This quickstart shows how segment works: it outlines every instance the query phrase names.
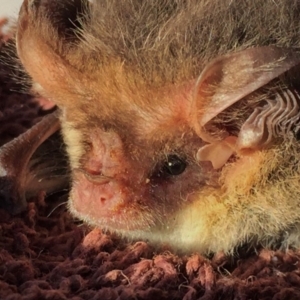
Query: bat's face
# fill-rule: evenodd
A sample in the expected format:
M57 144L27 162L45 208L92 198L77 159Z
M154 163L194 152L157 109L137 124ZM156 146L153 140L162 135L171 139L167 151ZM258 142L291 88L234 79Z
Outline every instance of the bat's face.
M232 46L222 47L209 55L197 50L198 45L193 34L187 42L188 32L197 31L207 13L206 5L198 4L188 9L197 13L191 23L182 22L175 4L132 4L122 7L117 2L95 1L91 4L83 1L26 1L23 4L20 14L17 37L17 47L21 61L41 93L57 104L62 110L61 121L64 140L67 146L72 172L72 186L68 205L73 214L89 223L130 237L168 243L177 248L190 251L230 251L236 246L248 241L266 242L278 239L282 232L292 229L299 222L300 210L298 203L299 169L297 157L300 149L297 140L300 96L294 86L297 82L297 66L300 62L299 55L288 49L262 45L237 51ZM185 23L185 31L174 36L170 30L174 27L180 30Z
M133 95L135 99L126 95L126 91L120 92L125 96L122 100L128 102L126 106L120 109L107 120L102 120L98 110L87 108L89 119L69 118L67 108L64 113L62 125L65 138L69 147L69 153L73 169L73 184L69 200L69 208L75 215L91 224L116 231L130 237L140 237L169 242L171 235L174 240L181 229L182 221L178 221L181 212L188 205L198 199L197 192L207 185L214 187L218 186L219 170L214 170L210 162L205 161L199 162L196 157L197 151L205 144L187 122L186 109L179 104L188 100L189 94L183 94L178 97L178 91L169 90L165 93L159 91L160 102L165 104L148 107L143 104L138 105L139 97L150 97L142 99L149 101L158 97L152 90L140 96L138 91ZM170 105L177 98L175 106Z

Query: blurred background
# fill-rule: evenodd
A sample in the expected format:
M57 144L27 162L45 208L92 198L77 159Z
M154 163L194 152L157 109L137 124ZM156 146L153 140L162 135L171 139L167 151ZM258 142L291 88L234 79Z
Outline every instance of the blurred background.
M12 17L10 16L16 17L18 13L20 6L23 1L24 0L0 0L0 17L7 17L5 16Z

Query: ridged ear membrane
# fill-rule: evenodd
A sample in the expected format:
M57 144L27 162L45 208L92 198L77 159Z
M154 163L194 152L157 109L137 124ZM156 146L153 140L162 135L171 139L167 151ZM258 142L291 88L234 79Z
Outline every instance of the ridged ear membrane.
M268 47L260 47L252 48L222 56L217 58L207 65L197 80L194 101L191 109L193 126L196 130L201 138L210 142L210 137L204 133L203 128L208 122L231 105L258 89L285 72L300 63L300 55L288 49L270 46Z

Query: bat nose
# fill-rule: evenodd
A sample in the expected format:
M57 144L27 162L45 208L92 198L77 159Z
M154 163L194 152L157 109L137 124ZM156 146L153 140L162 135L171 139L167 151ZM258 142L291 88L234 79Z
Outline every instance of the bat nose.
M73 175L73 185L70 198L72 203L73 208L78 214L89 215L94 215L96 214L105 217L119 210L118 207L123 204L126 196L126 191L124 192L121 185L118 181L108 179L98 180L98 182L90 181L86 173L77 170Z

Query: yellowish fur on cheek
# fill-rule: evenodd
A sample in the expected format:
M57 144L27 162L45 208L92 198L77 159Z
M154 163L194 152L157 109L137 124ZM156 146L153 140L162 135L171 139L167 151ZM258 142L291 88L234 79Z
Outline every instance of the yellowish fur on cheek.
M290 162L293 155L286 155L287 153L297 155L299 149L292 146L288 149L273 149L269 151L257 151L251 155L242 157L236 162L224 168L220 181L222 189L205 187L197 194L192 202L181 209L175 216L174 233L183 246L188 244L190 248L201 252L218 251L232 252L236 246L256 240L266 245L279 237L281 233L291 228L300 221L300 208L298 203L300 195L299 188L300 182L298 168Z
M222 185L222 189L207 187L203 188L201 192L197 193L196 200L182 209L176 218L179 225L177 233L185 243L190 244L192 248L206 252L223 250L227 252L233 250L237 242L243 242L247 237L247 231L243 229L243 218L247 218L252 216L247 215L247 208L243 206L247 204L246 198L250 200L249 194L255 183L261 179L259 175L264 156L263 154L258 152L253 155L242 157L237 164L234 163L226 167L220 180Z
M179 226L175 225L175 229L174 233L184 246L184 244L189 245L189 248L202 252L206 252L208 250L212 250L215 248L219 248L220 244L220 240L212 234L214 230L212 224L220 218L226 212L226 208L222 202L218 200L218 196L213 189L206 189L206 187L202 193L197 194L198 199L190 204L185 206L175 217ZM225 247L224 242L222 246Z

